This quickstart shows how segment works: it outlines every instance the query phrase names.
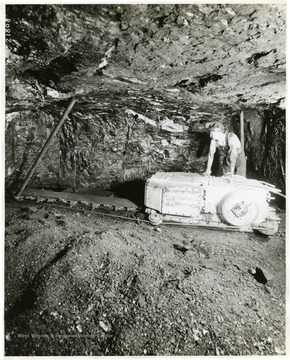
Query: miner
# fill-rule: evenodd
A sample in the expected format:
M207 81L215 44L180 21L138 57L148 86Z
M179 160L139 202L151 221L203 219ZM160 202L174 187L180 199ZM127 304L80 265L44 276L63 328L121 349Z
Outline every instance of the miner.
M208 155L207 168L203 175L210 175L214 158L216 151L218 152L218 158L219 164L218 175L221 176L227 174L234 174L236 168L236 175L243 175L241 167L241 161L240 156L242 149L241 143L238 137L233 132L225 131L224 127L220 124L215 124L210 130L210 135L211 141Z

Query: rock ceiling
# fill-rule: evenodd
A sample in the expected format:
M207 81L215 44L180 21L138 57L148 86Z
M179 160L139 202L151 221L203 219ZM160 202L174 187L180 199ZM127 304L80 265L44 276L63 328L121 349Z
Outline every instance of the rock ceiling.
M79 97L83 105L93 102L96 112L113 115L115 109L144 115L149 112L151 117L175 117L181 116L186 118L219 117L222 112L229 112L245 108L265 108L274 105L285 109L285 81L286 63L285 45L286 14L285 5L201 4L179 5L175 4L147 5L11 5L6 7L6 16L10 22L12 38L8 44L6 64L7 113L25 109L39 108L73 96Z

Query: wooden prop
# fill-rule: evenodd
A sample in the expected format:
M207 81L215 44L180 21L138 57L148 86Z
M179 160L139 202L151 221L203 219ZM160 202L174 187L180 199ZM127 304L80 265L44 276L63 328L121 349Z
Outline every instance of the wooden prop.
M72 109L74 105L77 100L73 98L70 103L63 115L54 129L47 140L39 154L36 159L33 165L26 176L21 187L15 196L16 198L20 197L23 191L27 185L30 179L34 173L36 169L36 168L41 161L52 141L55 135L57 134L68 115Z
M241 152L239 156L240 160L240 165L238 170L237 173L239 175L246 177L246 168L247 158L244 151L244 146L245 142L244 135L244 113L245 112L241 111L240 116L240 131L241 149L242 147Z

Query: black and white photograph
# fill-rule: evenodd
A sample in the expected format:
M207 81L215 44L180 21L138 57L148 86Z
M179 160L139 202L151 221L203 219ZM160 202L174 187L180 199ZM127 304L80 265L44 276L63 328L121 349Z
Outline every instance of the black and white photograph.
M4 357L122 356L269 356L284 357L289 354L287 350L286 227L287 220L286 193L287 164L286 143L286 1L254 1L135 2L7 3L3 6L5 27L4 74L3 149L4 207L3 226Z

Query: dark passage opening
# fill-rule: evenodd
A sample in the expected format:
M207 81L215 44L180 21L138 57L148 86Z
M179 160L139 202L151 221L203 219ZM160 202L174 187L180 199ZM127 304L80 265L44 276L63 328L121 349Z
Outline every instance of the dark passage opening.
M111 187L111 191L113 191L116 196L123 198L125 198L133 202L137 205L141 207L144 205L145 184L145 180L137 179L136 180L132 180L119 184L115 185Z

